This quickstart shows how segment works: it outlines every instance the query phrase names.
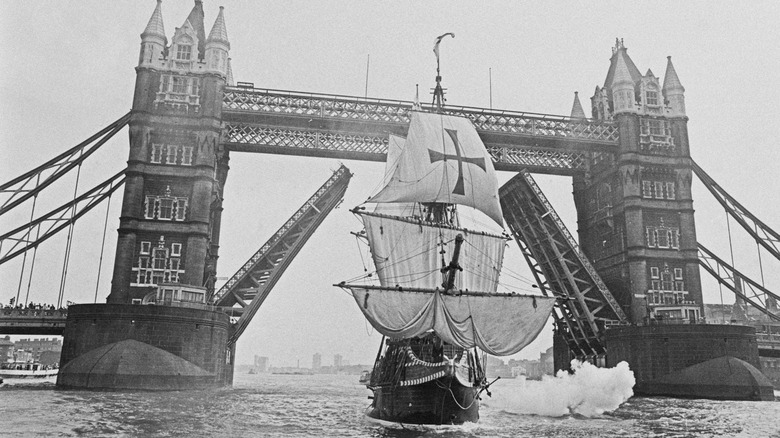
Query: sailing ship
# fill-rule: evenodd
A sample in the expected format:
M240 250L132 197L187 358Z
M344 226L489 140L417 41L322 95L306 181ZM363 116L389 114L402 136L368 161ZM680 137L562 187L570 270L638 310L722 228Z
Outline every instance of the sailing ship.
M486 354L504 356L516 353L536 338L550 315L555 299L550 297L497 292L507 238L505 233L476 225L468 228L461 223L459 209L473 209L496 223L503 231L503 218L498 196L498 185L491 158L469 119L442 112L440 78L437 74L438 107L434 112L412 111L407 139L391 135L389 139L385 177L378 193L365 202L376 206L371 210L364 205L351 210L362 220L364 230L356 234L367 239L375 269L356 280L337 284L350 292L369 323L384 336L367 387L373 391L373 401L366 414L372 419L394 423L434 425L474 422L479 419L479 401L482 393L490 394L485 368Z

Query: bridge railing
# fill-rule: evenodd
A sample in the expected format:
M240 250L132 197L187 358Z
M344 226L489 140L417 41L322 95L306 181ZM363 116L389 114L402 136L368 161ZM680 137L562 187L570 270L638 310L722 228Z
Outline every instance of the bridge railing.
M22 317L47 318L47 317L58 318L62 318L67 316L67 309L56 309L52 310L48 309L28 309L8 308L0 309L0 317L11 317L9 318Z
M223 101L223 112L258 112L284 114L322 118L331 118L408 125L414 104L408 101L368 98L255 88L249 86L225 87ZM617 125L612 122L570 118L562 116L473 107L448 105L445 109L444 113L466 117L471 120L478 131L498 133L518 134L536 137L556 137L569 140L616 145L619 137ZM424 104L420 106L425 110L433 110L432 105Z

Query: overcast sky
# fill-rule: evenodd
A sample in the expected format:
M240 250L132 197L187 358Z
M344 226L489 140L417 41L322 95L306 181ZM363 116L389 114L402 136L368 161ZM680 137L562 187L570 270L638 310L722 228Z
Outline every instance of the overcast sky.
M780 161L780 84L779 5L776 1L728 2L702 1L675 2L534 2L222 1L204 1L207 34L224 4L235 80L253 82L257 87L362 96L366 87L366 61L369 54L368 96L412 100L417 83L426 101L435 77L434 36L453 31L457 37L442 42L442 73L450 104L488 107L490 99L488 70L492 69L493 108L568 115L577 90L588 115L594 87L603 84L616 36L623 38L630 56L643 74L649 69L662 78L670 54L685 92L692 156L711 176L772 228L780 230L779 181L775 171ZM0 181L6 181L69 148L125 114L131 107L141 34L155 6L155 1L91 1L71 2L0 1ZM347 233L361 228L347 209L367 198L381 176L381 164L346 161L354 176L342 207L331 214L289 268L238 343L238 363L249 362L254 354L271 357L271 365L310 366L313 353L322 353L324 366L331 364L333 354L339 353L352 363L372 363L380 338L366 323L351 297L330 285L360 274L363 268L354 238ZM338 167L336 160L233 153L225 195L218 275L229 278ZM66 300L93 303L105 209L102 205L77 224L65 296ZM29 300L56 303L65 243L65 233L40 247ZM698 240L729 259L724 212L697 181L694 187ZM122 131L83 167L80 188L89 188L125 167L128 151L127 130ZM569 178L539 175L537 179L574 234L577 229ZM102 303L109 291L121 197L112 199L98 299ZM161 7L169 40L191 10L193 1L165 1ZM759 276L755 243L735 232L736 266ZM6 304L19 285L21 257L0 267L0 300ZM54 187L39 200L39 212L73 196L72 178ZM0 231L6 231L29 218L29 204L0 219ZM763 266L768 285L780 290L779 265L763 254ZM547 328L538 340L518 356L533 358L552 344ZM529 275L514 243L505 263L516 275ZM721 302L717 286L705 281L705 301ZM530 290L527 283L515 281L516 290ZM513 175L501 173L501 183Z

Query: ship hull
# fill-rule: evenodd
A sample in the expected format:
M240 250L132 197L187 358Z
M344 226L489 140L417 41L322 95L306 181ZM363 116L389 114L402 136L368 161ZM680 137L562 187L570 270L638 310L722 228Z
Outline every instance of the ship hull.
M476 422L479 418L479 409L478 388L465 386L459 383L457 379L450 377L444 377L417 385L405 386L382 386L373 388L374 400L367 413L370 418L387 422L424 425L457 425L469 422Z

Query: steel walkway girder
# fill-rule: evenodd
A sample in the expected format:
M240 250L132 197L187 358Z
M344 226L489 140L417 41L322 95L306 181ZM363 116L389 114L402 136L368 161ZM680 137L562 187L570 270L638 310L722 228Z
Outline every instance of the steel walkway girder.
M208 301L212 304L222 307L232 307L237 304L244 309L235 325L228 342L235 343L247 326L276 283L309 238L325 218L341 201L352 174L343 164L285 223Z
M327 130L331 132L344 129L349 132L393 132L402 136L407 130L414 103L406 101L306 93L291 91L260 89L252 87L225 87L223 95L223 120L257 124L265 122L270 126L283 126L301 129ZM486 143L517 144L517 139L526 138L521 142L541 145L546 142L550 147L591 152L616 152L619 135L616 123L593 120L573 119L568 117L449 105L444 108L445 113L469 118ZM420 109L431 111L434 107L423 104Z
M377 131L362 131L358 132L329 130L311 130L272 125L260 125L226 122L223 133L223 144L231 151L303 156L382 162L386 161L387 135L395 131L383 131L378 127L368 127ZM569 176L581 173L587 170L589 151L557 149L553 146L544 147L537 142L530 142L526 144L508 145L485 142L487 149L494 161L494 167L500 171L518 171L528 169L534 172Z

